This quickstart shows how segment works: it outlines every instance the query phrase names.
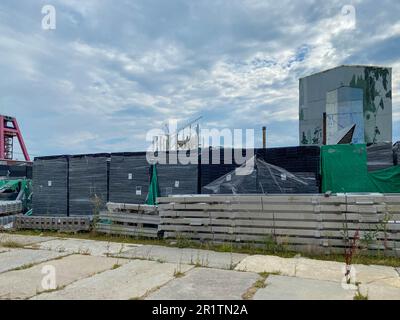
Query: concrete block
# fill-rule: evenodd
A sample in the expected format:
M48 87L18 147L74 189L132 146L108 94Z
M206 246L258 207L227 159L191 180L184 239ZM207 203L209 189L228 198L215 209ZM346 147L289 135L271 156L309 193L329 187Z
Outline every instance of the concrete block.
M356 277L356 281L365 284L378 282L382 280L384 282L389 279L394 283L394 286L399 286L400 288L399 282L400 284L400 278L395 268L386 266L369 265L360 265L356 264L354 265Z
M355 292L352 290L346 290L342 288L341 284L337 282L325 281L309 279L305 279L294 277L280 276L270 275L266 281L266 287L258 290L254 296L254 300L353 300Z
M127 251L121 254L115 255L121 257L133 259L136 258L173 263L177 263L224 269L232 269L242 260L247 257L247 255L234 253L216 252L207 250L174 248L168 247L144 245Z
M331 281L342 282L345 274L345 263L331 261L313 260L315 259L298 258L296 265L296 277L311 279Z
M121 300L136 299L145 295L172 280L176 271L185 272L191 269L191 266L156 262L152 261L134 260L117 269L103 272L92 277L77 281L61 290L49 293L44 293L31 299L52 300Z
M148 296L148 299L155 300L237 300L242 299L242 295L260 278L258 274L246 272L238 272L227 270L219 270L204 268L195 268L189 272L184 277L176 279L172 281L152 294Z
M67 253L63 253L51 251L40 250L18 249L10 249L9 251L1 253L0 264L0 273L6 272L18 268L27 267L36 264L54 259L67 255Z
M368 300L400 300L400 288L389 285L379 284L374 284L367 284L365 285L361 284L360 287L360 291L364 296L368 296Z
M57 239L38 244L34 247L42 249L61 252L76 253L87 255L100 256L108 256L126 251L133 248L137 247L138 245L100 241L80 239Z
M49 266L54 268L55 276L55 285L53 289L61 288L78 280L86 278L98 273L111 269L117 264L124 264L128 262L127 260L111 258L76 255L72 255L56 260L52 260L39 264L27 269L15 271L11 271L6 273L0 274L0 299L26 299L34 296L49 289L50 288L43 288L42 283L47 271L44 267Z

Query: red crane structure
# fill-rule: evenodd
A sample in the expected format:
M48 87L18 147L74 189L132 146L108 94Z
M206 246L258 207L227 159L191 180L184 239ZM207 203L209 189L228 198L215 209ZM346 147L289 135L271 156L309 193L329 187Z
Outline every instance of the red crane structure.
M6 161L8 162L13 161L14 153L14 138L17 138L21 149L25 159L25 161L30 162L30 158L28 153L20 130L16 119L13 117L2 115L0 115L0 161Z

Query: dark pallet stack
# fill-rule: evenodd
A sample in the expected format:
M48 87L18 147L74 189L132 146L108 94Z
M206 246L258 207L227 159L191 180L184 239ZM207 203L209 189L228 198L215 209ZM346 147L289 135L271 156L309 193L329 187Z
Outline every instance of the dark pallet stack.
M272 189L267 193L293 193L299 194L304 193L320 193L320 147L316 146L302 146L298 147L288 147L276 148L258 149L256 151L258 158L263 160L267 163L281 168L288 171L296 177L308 183L305 185L297 183L295 179L290 180L292 183L285 181L282 192L278 189Z
M33 209L35 215L46 216L68 216L68 163L69 159L68 156L55 156L53 157L46 157L36 158L33 165Z
M217 179L231 172L236 168L241 166L243 163L239 161L235 161L235 150L226 148L224 149L203 149L201 153L200 178L200 182L201 188L211 183ZM246 155L246 150L242 150L242 156L246 159L250 159L256 152L248 152Z
M145 203L148 192L150 180L150 167L146 157L146 152L139 152L137 153L117 153L111 154L110 172L109 181L109 201L116 203L141 204Z
M69 162L69 216L81 216L98 214L100 210L103 210L108 200L108 178L109 154L95 154L91 155L83 155L71 156Z
M294 179L292 184L283 178L282 183L276 183L275 177L264 175L262 184L265 193L318 193L320 189L320 180L319 176L320 164L320 148L312 146L310 147L294 147L280 148L256 149L252 152L247 150L241 150L243 159L249 159L254 155L259 159L269 164L276 166L285 170L297 177L306 181L307 185L297 183ZM242 164L235 161L234 156L235 152L231 149L220 149L219 154L214 150L202 150L202 159L200 168L202 193L209 193L204 187L221 177L230 173ZM243 188L248 184L248 194L263 192L259 190L260 182L250 182L252 178L243 180ZM220 164L214 162L219 159ZM204 162L208 159L208 164ZM230 163L225 163L227 159ZM255 188L259 191L255 192ZM261 178L257 177L258 181Z
M157 153L149 156L149 163L152 164L156 163L157 176L160 196L192 194L199 194L199 175L198 156L198 152L192 150L191 153L184 151L177 153L167 153L169 152Z
M367 159L368 171L374 171L388 168L394 166L394 160L393 147L391 143L381 143L373 145L367 147Z
M400 165L400 141L394 143L392 150L393 150L393 159L394 165Z
M284 169L294 174L296 173L305 172L319 173L320 167L320 147L316 146L302 146L300 147L287 147L277 148L257 149L256 152L259 157L266 162Z
M13 165L0 165L0 176L3 177L7 177L12 179L15 178L23 178L32 179L32 165L29 163L25 164Z

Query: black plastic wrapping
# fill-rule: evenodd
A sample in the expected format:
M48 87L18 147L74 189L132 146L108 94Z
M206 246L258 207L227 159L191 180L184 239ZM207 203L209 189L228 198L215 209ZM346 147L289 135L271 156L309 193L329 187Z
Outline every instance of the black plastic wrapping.
M305 178L314 181L312 188L304 190L304 193L309 193L312 191L318 193L320 188L320 178L319 174L320 168L320 148L317 146L303 146L299 147L286 147L278 148L256 149L252 152L245 149L241 150L243 157L247 160L256 155L258 159L270 164L286 170L297 176ZM202 150L202 156L200 170L200 182L202 193L204 187L219 178L229 173L242 165L242 163L236 163L233 158L225 157L226 153L234 155L234 150L230 149L220 149L218 154L213 148L210 152L209 148L208 150ZM213 164L212 159L219 159L220 164ZM226 159L228 158L230 163L225 163Z
M375 144L367 147L367 159L368 171L374 171L388 168L394 166L393 152L393 148L391 143L378 143L380 144Z
M34 215L39 216L68 216L68 156L58 156L60 157L42 158L36 158L33 165L33 202L32 206Z
M146 158L146 153L142 152L140 153L119 153L111 154L110 172L109 181L109 201L116 203L143 204L145 203L150 182L150 166Z
M240 167L221 177L203 188L203 193L218 194L295 194L318 193L318 188L315 174L311 173L303 173L295 175L284 169L267 163L256 156Z
M109 154L96 154L94 155L86 155L72 156L69 161L69 216L83 216L97 214L104 209L108 199L107 193L108 191L108 172L107 163L109 160Z
M11 165L0 165L0 176L4 177L13 178L23 178L32 179L32 166L29 162L25 164Z

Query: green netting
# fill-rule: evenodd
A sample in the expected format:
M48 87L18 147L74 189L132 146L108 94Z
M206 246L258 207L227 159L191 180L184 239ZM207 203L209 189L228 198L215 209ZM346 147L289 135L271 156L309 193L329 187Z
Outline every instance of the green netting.
M152 168L152 175L150 184L149 189L148 195L146 200L146 204L151 205L156 205L157 203L157 197L159 197L159 193L158 182L157 174L156 165L153 165Z
M366 145L334 145L330 146L321 146L321 163L322 185L322 192L330 191L335 193L350 192L369 192L392 193L400 193L400 166L396 166L381 170L372 172L368 172L367 161L367 152Z

